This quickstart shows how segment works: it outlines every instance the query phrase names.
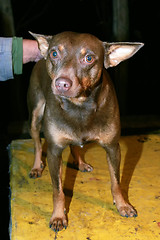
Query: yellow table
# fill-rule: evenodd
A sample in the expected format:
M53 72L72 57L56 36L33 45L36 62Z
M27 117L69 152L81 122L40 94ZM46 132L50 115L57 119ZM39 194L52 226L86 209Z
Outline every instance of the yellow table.
M86 162L91 164L94 168L93 172L89 173L82 173L72 168L71 159L69 148L65 149L63 153L63 178L64 190L66 194L66 205L68 213L69 223L68 228L58 233L57 239L72 240L153 240L160 239L160 135L141 135L139 136L133 136L121 137L120 141L122 158L121 167L121 183L125 196L129 195L129 200L138 212L138 218L124 218L119 215L115 207L112 203L112 198L110 188L110 180L105 151L99 146L95 144L87 145L84 149ZM10 183L11 189L11 217L10 232L12 240L54 240L55 234L49 227L49 222L52 212L52 190L51 181L47 165L41 178L33 180L28 177L29 172L33 164L34 158L34 153L33 140L16 140L11 143L11 164L10 173L11 179Z

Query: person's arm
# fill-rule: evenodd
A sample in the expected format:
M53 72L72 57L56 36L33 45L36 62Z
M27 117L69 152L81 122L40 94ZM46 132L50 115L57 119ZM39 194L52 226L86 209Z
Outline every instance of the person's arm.
M3 81L14 78L14 74L22 74L23 66L23 64L30 62L35 62L39 61L42 57L39 50L37 41L35 40L30 40L17 37L12 37L14 38L0 38L0 81Z
M4 81L9 79L13 79L14 78L13 76L12 59L12 38L0 38L0 81Z
M42 57L42 56L38 47L38 44L36 40L23 39L23 64L30 62L35 62L39 61Z

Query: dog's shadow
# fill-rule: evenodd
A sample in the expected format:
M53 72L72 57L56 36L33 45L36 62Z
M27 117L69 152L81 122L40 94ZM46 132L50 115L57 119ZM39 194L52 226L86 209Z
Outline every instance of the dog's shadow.
M148 140L147 136L143 137L144 136L137 136L137 137L130 140L128 139L130 138L123 138L123 144L127 147L127 151L124 158L124 163L122 172L121 183L121 187L123 195L126 201L129 203L129 189L130 183L136 167L141 157L143 149L143 143L147 141Z
M69 210L73 195L74 187L77 175L79 170L77 166L74 164L74 160L72 154L71 156L71 152L68 158L66 169L64 182L63 186L63 190L65 195L66 205L65 205L67 214L69 211ZM80 153L81 157L85 163L85 155L88 150L94 147L94 144L88 144L84 146L83 149L81 149ZM83 173L86 174L88 173Z
M66 169L64 182L63 186L63 190L65 195L65 204L67 215L69 212L70 205L72 200L74 187L77 175L77 174L79 170L77 169L76 168L72 162L73 162L73 158L71 154L72 153L70 153L67 164Z

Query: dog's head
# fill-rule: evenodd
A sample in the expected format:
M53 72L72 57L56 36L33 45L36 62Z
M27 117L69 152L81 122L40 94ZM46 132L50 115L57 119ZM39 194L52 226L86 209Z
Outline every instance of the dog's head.
M134 55L143 45L142 43L111 43L103 42L94 36L90 34L83 34L71 32L65 32L52 36L47 36L36 34L30 33L34 36L38 42L40 51L42 55L46 61L47 70L49 75L52 80L51 88L54 94L70 98L74 98L83 97L87 96L94 87L97 86L100 81L102 73L103 67L107 68L115 66Z

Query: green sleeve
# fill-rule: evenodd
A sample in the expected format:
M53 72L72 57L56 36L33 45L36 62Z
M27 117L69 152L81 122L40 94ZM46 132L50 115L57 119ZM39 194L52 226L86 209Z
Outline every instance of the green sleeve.
M23 60L23 38L15 37L13 37L12 46L12 56L13 66L14 74L22 74Z

